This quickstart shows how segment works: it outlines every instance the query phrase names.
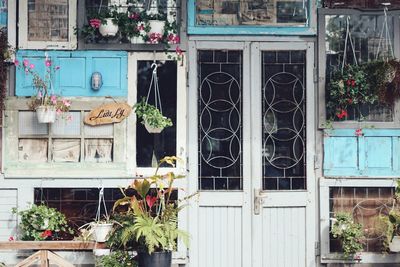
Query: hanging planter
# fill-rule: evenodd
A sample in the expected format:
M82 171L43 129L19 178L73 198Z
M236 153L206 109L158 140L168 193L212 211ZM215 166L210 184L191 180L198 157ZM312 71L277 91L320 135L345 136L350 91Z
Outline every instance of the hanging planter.
M400 236L394 236L392 240L389 245L389 248L391 252L400 252Z
M138 103L134 106L137 116L142 122L149 133L160 133L164 128L172 126L173 124L170 118L163 116L162 111L161 99L158 85L157 68L157 63L152 63L151 68L155 67L152 72L152 77L150 83L148 94L146 99L144 98ZM154 88L154 99L155 105L148 104L150 93Z
M38 106L36 109L37 118L39 123L54 123L56 118L56 110L55 106L47 106L41 105L43 106Z
M146 120L144 123L146 130L150 133L155 133L157 134L162 132L164 128L160 127L154 127L150 125Z
M113 223L109 223L107 222L103 223L99 222L95 222L90 226L92 227L94 240L97 242L106 242L108 239L109 235L113 228Z
M114 23L113 18L108 18L104 19L105 23L104 22L100 25L99 30L100 34L105 37L112 37L116 35L119 29L118 24Z

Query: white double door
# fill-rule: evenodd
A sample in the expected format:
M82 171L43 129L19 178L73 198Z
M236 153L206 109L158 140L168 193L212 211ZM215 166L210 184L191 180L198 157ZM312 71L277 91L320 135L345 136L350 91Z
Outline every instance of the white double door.
M314 52L313 43L298 42L266 43L242 42L210 42L190 41L189 46L189 91L188 106L189 188L189 192L199 192L198 200L192 202L188 214L188 227L192 237L189 253L189 267L290 267L315 266L316 222L314 162L315 140L315 91L313 79L314 63ZM223 104L217 105L217 100L212 100L213 94L218 95L220 103L233 103L233 107L226 118L235 122L224 123L223 113L212 114L220 107L225 108ZM223 128L229 125L236 130L228 130L236 136L229 142L228 150L224 146ZM236 172L225 168L224 162L234 162L238 163ZM231 77L235 82L228 86L223 77ZM233 144L239 139L239 149ZM220 90L229 90L225 95ZM219 137L212 136L219 131ZM223 94L228 97L222 101Z

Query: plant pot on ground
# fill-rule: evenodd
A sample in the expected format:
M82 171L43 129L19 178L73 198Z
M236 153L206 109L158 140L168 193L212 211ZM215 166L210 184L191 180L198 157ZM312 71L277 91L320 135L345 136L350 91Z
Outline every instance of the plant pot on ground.
M172 263L172 252L168 251L154 252L150 254L148 252L144 251L145 252L139 252L138 255L138 261L139 267L170 267Z

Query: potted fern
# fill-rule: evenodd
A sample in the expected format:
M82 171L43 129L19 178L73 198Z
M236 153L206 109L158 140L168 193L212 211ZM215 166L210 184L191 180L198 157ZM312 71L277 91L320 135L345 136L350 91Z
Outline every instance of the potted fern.
M177 239L181 239L187 246L189 237L187 232L179 229L177 224L179 211L184 207L179 200L172 200L173 186L174 180L182 176L176 176L172 171L164 175L159 175L157 171L162 164L174 165L177 159L176 157L165 157L159 162L155 175L146 179L136 179L129 187L122 191L124 197L116 201L114 205L114 210L122 206L126 208L126 214L133 214L133 224L128 224L129 229L122 231L121 238L122 244L125 246L130 243L138 243L139 267L171 267L172 253L177 247ZM127 190L136 190L137 195L133 196L127 196ZM190 196L184 199L190 199Z
M161 112L161 111L154 106L147 103L146 102L144 98L143 98L141 102L138 103L134 106L135 112L137 116L142 122L149 133L160 133L164 128L172 126L173 124L170 118L165 117Z

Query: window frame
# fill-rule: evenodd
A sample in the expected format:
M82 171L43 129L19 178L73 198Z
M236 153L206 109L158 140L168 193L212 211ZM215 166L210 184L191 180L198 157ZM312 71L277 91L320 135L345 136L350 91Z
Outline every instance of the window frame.
M382 15L382 10L376 11L364 11L353 9L338 9L318 8L318 61L318 71L316 81L318 84L318 103L319 101L318 110L319 108L318 124L320 129L329 128L327 125L328 120L326 116L326 91L325 87L326 77L325 73L326 71L326 58L325 35L325 16L334 15ZM336 129L351 128L398 128L400 124L400 101L396 101L393 107L393 121L389 122L363 121L336 121L332 122L332 127ZM394 33L393 44L394 53L396 58L400 60L400 12L395 10L396 11L388 11L388 15L393 15L394 25L393 29Z
M201 26L196 24L196 0L188 0L187 13L188 34L205 35L225 35L229 34L236 35L251 35L255 34L270 35L300 35L304 36L317 34L317 17L316 13L317 7L317 1L309 0L309 4L308 8L309 16L308 25L302 26L285 26L283 25L279 27L273 26L227 26L223 25L219 26Z
M77 0L68 0L68 28L68 41L64 42L60 41L29 41L28 36L28 0L22 0L19 2L18 35L19 33L18 48L21 49L36 49L67 50L75 50L77 47L77 37L74 32L74 28L76 27L77 9Z
M330 253L329 237L330 225L329 191L330 187L396 187L396 179L384 179L386 180L378 179L371 180L363 179L347 179L343 178L337 179L330 179L323 177L320 180L320 198L319 202L320 206L320 256L320 262L325 264L330 263L351 263L351 261L342 260L340 253ZM395 254L389 254L369 252L361 252L360 255L363 263L394 263L398 262L397 255Z
M3 154L8 156L3 158L3 171L5 178L94 178L133 178L127 171L127 163L126 158L127 152L125 144L126 140L126 130L127 120L114 124L113 147L113 162L104 163L90 162L45 162L41 163L33 162L22 162L18 161L19 127L18 119L20 111L29 111L26 98L11 97L6 103L5 118L3 131ZM84 110L91 110L107 102L113 101L102 98L91 98L71 98L72 102L71 110L75 111ZM60 136L55 139L71 139ZM82 139L83 133L75 139ZM81 152L84 148L84 143L81 143ZM48 138L52 134L48 133L44 138ZM125 101L125 99L116 99L116 101Z
M175 168L171 167L161 168L160 172L168 172L172 171L181 174L186 174L187 152L186 146L187 144L186 137L187 126L186 115L187 111L186 104L187 85L186 81L187 77L186 70L186 60L177 61L177 89L176 126L176 156L182 160L177 161ZM137 103L137 79L138 61L147 61L152 60L161 61L170 60L164 52L130 52L128 55L128 104L132 106ZM136 128L137 118L135 114L127 123L127 131L129 135L127 138L127 149L131 152L127 154L127 161L131 163L128 167L128 172L134 172L138 176L149 176L154 174L155 168L151 167L138 167L136 159L136 141L137 143Z

